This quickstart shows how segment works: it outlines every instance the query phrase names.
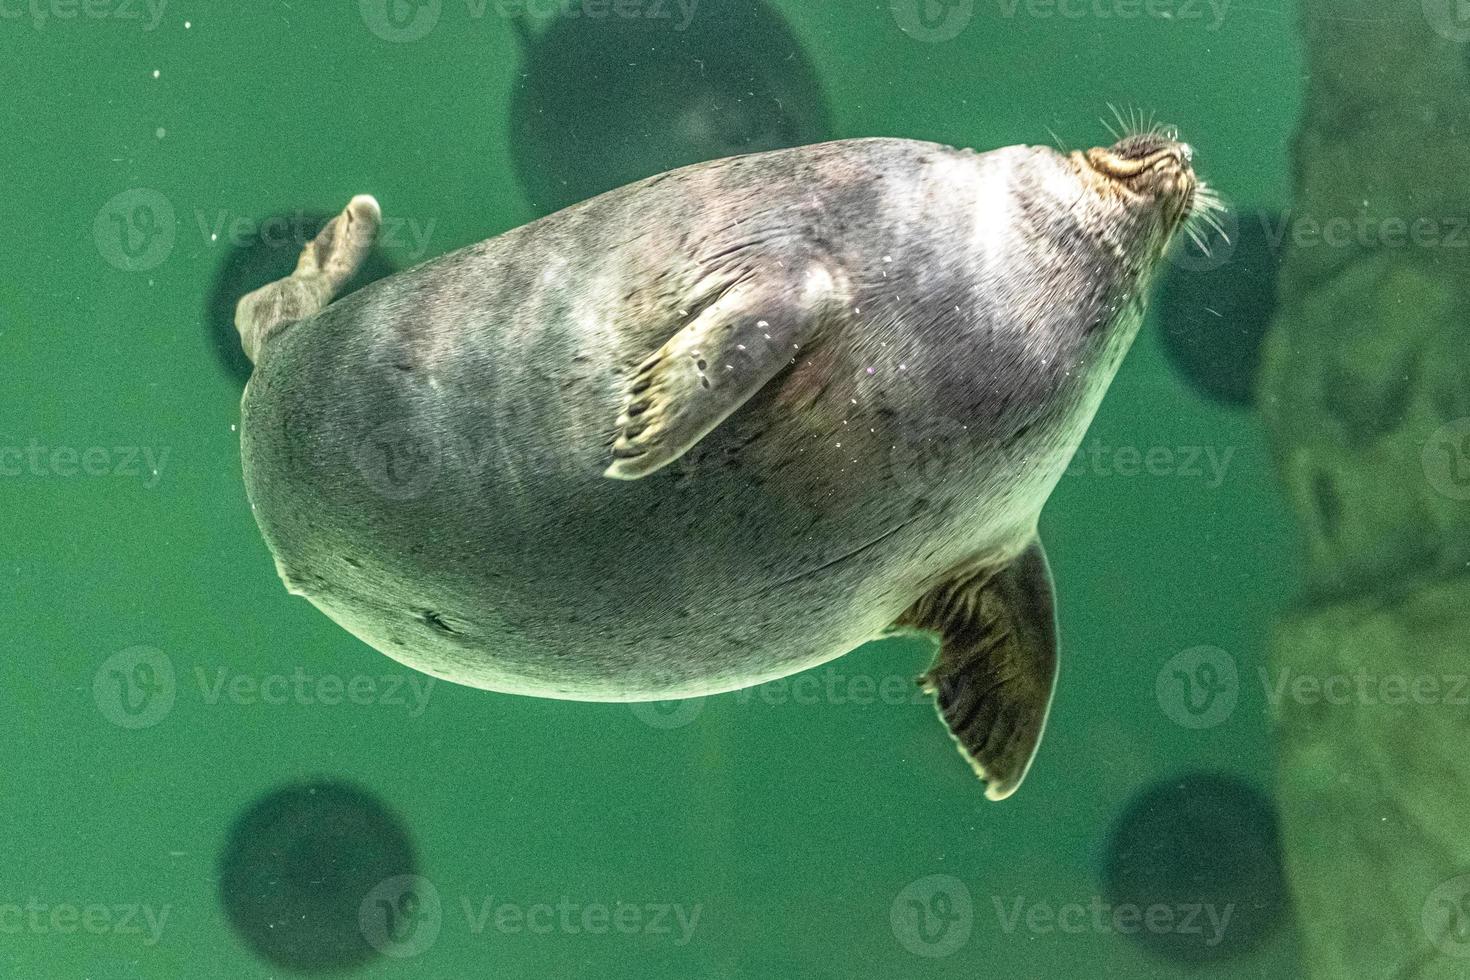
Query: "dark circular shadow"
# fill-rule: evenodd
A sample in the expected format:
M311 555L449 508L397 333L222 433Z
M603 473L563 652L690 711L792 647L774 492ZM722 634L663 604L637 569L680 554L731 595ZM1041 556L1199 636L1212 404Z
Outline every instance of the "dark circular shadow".
M242 350L234 322L236 304L243 295L270 282L290 275L303 248L334 215L322 212L298 211L273 214L257 223L251 233L228 241L207 299L205 319L210 345L222 369L243 387L251 375L252 365ZM363 267L344 290L344 295L399 270L378 245L371 252Z
M1248 407L1253 405L1263 342L1276 312L1278 275L1282 257L1282 246L1273 240L1273 232L1281 228L1281 216L1265 210L1253 209L1227 213L1224 223L1231 239L1228 244L1212 232L1206 242L1212 253L1209 257L1182 236L1165 266L1154 306L1163 348L1176 372L1200 395L1229 406Z
M546 214L624 184L688 164L739 154L819 142L830 138L829 111L818 80L802 48L780 15L759 0L700 0L687 22L679 4L643 5L639 10L662 10L666 16L559 16L541 31L525 28L521 77L511 97L510 130L512 157L518 181L538 214Z
M220 859L219 899L236 932L258 956L276 966L304 974L326 973L359 966L379 955L360 929L360 906L367 895L385 879L416 873L416 851L405 827L380 799L357 787L336 781L318 781L283 787L256 802L236 820Z
M1105 900L1114 911L1114 924L1152 954L1169 961L1194 964L1235 958L1256 949L1287 920L1289 903L1280 850L1276 815L1272 802L1247 783L1222 773L1196 772L1150 785L1135 796L1111 830L1103 871ZM1138 910L1130 930L1118 927L1118 909Z

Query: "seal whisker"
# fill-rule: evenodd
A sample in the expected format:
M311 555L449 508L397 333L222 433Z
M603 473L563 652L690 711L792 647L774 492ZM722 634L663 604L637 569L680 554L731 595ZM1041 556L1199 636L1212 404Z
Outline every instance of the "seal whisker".
M1126 135L1129 131L1129 127L1122 114L1114 103L1108 102L1108 107L1112 112L1122 133ZM1121 141L1123 137L1114 132L1117 141ZM1112 127L1108 128L1112 133Z
M1211 252L1205 240L1196 227L1191 224L1186 224L1184 230L1189 237L1205 256L1210 256Z
M1219 221L1212 212L1207 211L1203 211L1195 215L1198 219L1209 226L1225 240L1228 245L1229 242L1229 236Z

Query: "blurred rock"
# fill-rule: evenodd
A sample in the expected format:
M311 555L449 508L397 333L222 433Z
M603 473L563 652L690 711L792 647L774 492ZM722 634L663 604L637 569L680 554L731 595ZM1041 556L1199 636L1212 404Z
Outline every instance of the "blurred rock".
M1189 242L1182 239L1165 268L1153 309L1164 351L1179 375L1201 396L1229 405L1245 407L1253 405L1263 342L1276 311L1276 293L1282 246L1284 216L1266 209L1245 209L1222 216L1229 241L1210 232L1207 255Z
M256 802L235 822L220 861L219 899L237 933L258 956L276 966L307 974L331 972L362 965L379 954L365 934L360 912L364 900L378 885L397 876L415 874L417 859L406 827L374 796L349 784L323 781L285 787Z
M1103 877L1106 903L1114 909L1139 909L1139 928L1128 935L1155 956L1175 962L1199 963L1236 958L1257 949L1288 920L1288 897L1282 866L1275 811L1270 801L1250 785L1227 775L1199 771L1156 783L1142 790L1129 804L1111 832ZM1150 915L1158 916L1159 928L1149 928Z
M1312 978L1339 980L1396 977L1464 979L1470 970L1470 878L1470 837L1467 833L1466 746L1470 739L1466 646L1470 630L1470 578L1424 586L1399 602L1366 599L1299 613L1283 623L1276 633L1276 662L1267 683L1278 702L1280 749L1279 795L1284 815L1283 838L1303 928L1303 943Z
M818 80L801 47L779 13L758 0L701 0L687 17L676 3L662 8L668 16L560 16L539 32L528 27L521 76L512 96L510 143L516 175L533 207L542 215L633 181L685 165L732 155L806 144L831 138L829 112Z
M1449 979L1470 976L1470 845L1465 831L1470 785L1463 749L1470 731L1465 640L1470 628L1470 426L1470 83L1465 50L1470 31L1454 0L1302 0L1298 21L1305 33L1307 94L1294 156L1295 200L1281 279L1279 315L1266 344L1258 393L1289 502L1306 532L1308 602L1277 631L1269 676L1281 743L1278 790L1288 870L1301 917L1306 965L1313 980Z

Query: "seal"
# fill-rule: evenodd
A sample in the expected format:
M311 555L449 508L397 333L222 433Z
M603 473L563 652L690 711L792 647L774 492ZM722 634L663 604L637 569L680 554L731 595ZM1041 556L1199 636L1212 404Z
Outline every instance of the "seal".
M1193 173L1190 147L1154 129L1084 153L1018 146L982 153L898 138L845 140L699 163L617 189L330 301L370 249L380 209L360 195L303 252L296 272L241 299L236 324L255 369L242 400L242 458L248 496L283 581L364 642L431 676L491 690L566 699L628 701L685 698L750 686L824 663L876 637L914 631L937 639L937 659L921 679L962 752L997 800L1013 792L1029 767L1045 723L1058 664L1052 585L1036 522L1139 327L1148 283L1174 233L1213 201ZM916 464L914 435L939 418L957 441L962 465Z

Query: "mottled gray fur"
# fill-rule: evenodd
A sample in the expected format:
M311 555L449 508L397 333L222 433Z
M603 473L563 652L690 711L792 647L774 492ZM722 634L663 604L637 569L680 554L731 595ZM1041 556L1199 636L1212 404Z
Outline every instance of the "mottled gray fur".
M1150 256L1135 240L1149 232L1121 202L1094 191L1075 160L1041 147L1014 147L983 154L907 140L867 138L726 159L643 180L375 284L271 335L243 401L243 451L249 497L285 581L349 630L391 656L436 676L489 689L596 701L678 697L738 688L821 664L879 635L922 595L965 563L1002 563L1022 548L1137 328ZM711 283L814 264L837 273L846 311L818 325L784 371L679 459L640 480L604 478L630 373L692 317L691 300Z

